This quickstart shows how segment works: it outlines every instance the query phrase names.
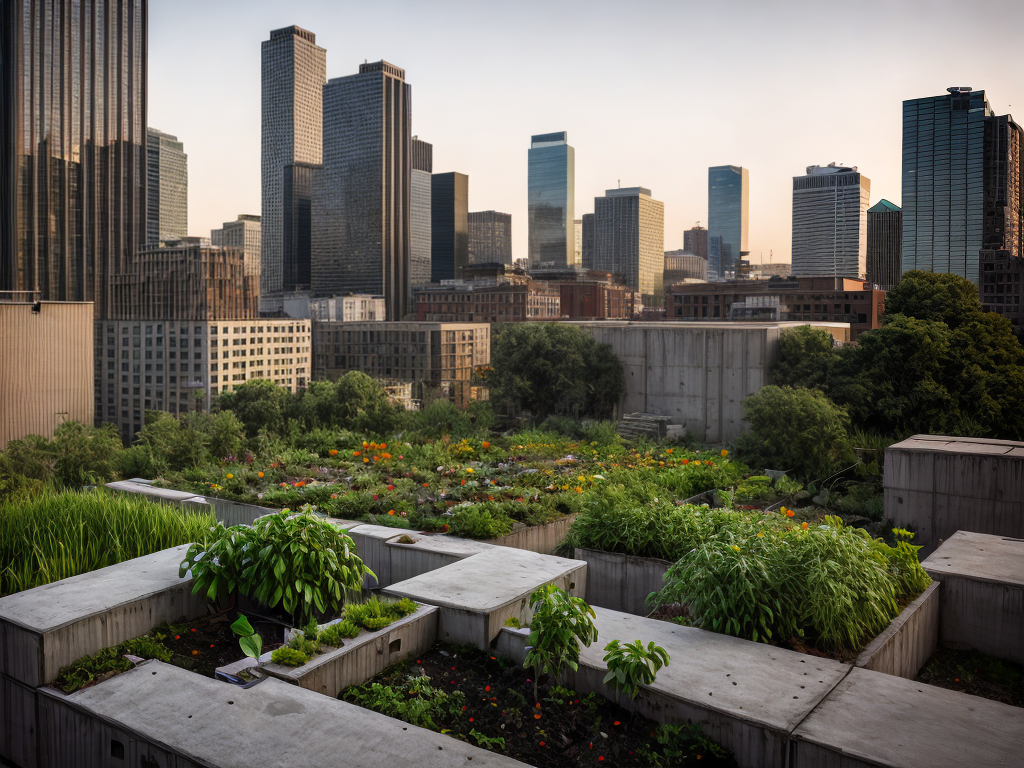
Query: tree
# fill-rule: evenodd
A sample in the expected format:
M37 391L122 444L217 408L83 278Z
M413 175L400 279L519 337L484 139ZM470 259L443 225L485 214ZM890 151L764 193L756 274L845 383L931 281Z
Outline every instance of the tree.
M238 386L233 391L224 393L219 396L218 406L220 411L231 410L245 426L246 433L249 438L255 437L262 428L274 433L281 434L285 425L285 413L289 398L288 391L267 379L253 379Z
M771 383L780 386L799 386L827 391L831 370L835 361L834 340L831 334L826 331L807 325L785 330L780 335L780 358L771 371Z
M947 273L936 273L914 270L904 274L899 284L885 296L886 311L883 323L888 322L896 316L901 315L918 319L945 323L952 330L982 314L977 286L963 277Z

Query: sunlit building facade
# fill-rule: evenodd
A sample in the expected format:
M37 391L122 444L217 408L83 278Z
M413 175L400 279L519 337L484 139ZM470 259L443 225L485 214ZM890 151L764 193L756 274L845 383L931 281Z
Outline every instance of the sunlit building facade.
M413 136L411 144L410 209L410 238L409 277L410 289L429 283L431 278L431 187L432 165L432 145Z
M188 188L187 157L182 144L176 137L152 128L147 128L147 220L146 243L152 243L164 240L188 237Z
M541 267L562 267L575 264L574 210L575 182L574 148L567 144L567 132L533 135L528 155L528 257L531 270Z
M594 231L594 269L612 274L625 285L645 295L661 294L663 287L664 257L664 204L652 198L650 190L640 187L607 190L604 197L595 198Z
M793 178L792 235L792 274L798 276L821 276L863 278L866 273L867 239L867 212L870 194L870 180L857 171L857 167L842 167L833 163L828 166L808 166L805 175Z
M708 219L708 258L710 275L725 276L730 273L735 273L738 261L748 255L749 209L749 170L741 167L728 165L708 168L708 185L709 214ZM691 246L691 250L698 251Z
M512 266L512 231L510 214L490 210L488 211L470 212L468 216L469 236L469 255L471 264L497 263Z

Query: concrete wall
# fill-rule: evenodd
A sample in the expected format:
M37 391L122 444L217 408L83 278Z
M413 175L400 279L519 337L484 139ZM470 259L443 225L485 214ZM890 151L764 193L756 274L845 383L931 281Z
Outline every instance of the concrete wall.
M927 556L959 530L1020 538L1024 538L1024 443L1007 441L927 435L916 435L885 450L884 489L885 514L899 527L906 527L916 532L914 543L923 547L921 554Z
M681 424L701 442L726 443L745 431L741 416L741 401L768 383L768 370L778 355L780 331L808 323L667 322L623 322L598 321L573 323L591 334L598 342L610 344L624 366L625 394L620 402L619 413L645 412L669 417L672 424ZM845 324L809 323L828 331L841 340L849 340L849 326Z
M564 538L575 519L577 515L569 515L553 522L538 526L528 526L507 535L488 540L488 544L526 550L542 554L554 554L559 544Z
M587 562L587 578L586 601L592 605L642 616L648 615L652 609L647 603L647 597L653 592L660 590L664 583L664 575L672 564L668 561L649 558L642 558L581 548L576 548L574 558Z
M938 644L939 627L940 583L934 582L895 618L888 628L875 638L857 658L855 666L913 680L935 651Z

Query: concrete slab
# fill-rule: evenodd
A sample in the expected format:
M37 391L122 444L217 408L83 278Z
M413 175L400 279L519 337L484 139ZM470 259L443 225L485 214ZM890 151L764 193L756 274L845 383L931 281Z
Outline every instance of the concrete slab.
M910 679L914 679L936 650L938 644L940 601L940 582L934 582L894 619L889 626L865 647L856 660L856 666Z
M427 535L410 532L408 538L412 539L412 543L400 543L399 538L387 540L386 546L390 554L390 570L393 583L406 580L451 564L470 556L492 549L495 545L484 542L445 535Z
M592 605L642 616L648 615L652 609L647 603L647 597L653 592L660 590L664 584L664 575L671 566L672 562L651 558L643 558L576 547L574 557L588 563L586 600Z
M510 768L524 764L468 744L271 678L247 689L212 680L154 660L98 685L65 697L49 688L40 694L41 724L41 764L66 768L124 765L151 765L214 766L221 768L293 768L298 765L337 765L340 761L349 768L395 768L399 766L489 768ZM124 760L111 760L112 753L120 753Z
M392 583L390 564L390 552L385 546L387 541L410 532L404 529L368 524L362 524L348 529L348 533L352 537L357 549L357 553L363 561L374 573L377 577L376 581L367 575L364 585L368 588L385 587Z
M884 766L895 768L961 768L965 766L1020 766L1024 760L1024 710L1005 704L864 669L854 669L796 729L791 757L791 768L862 768Z
M182 617L193 618L206 612L204 596L192 595L192 578L179 579L178 568L190 545L182 545L146 556L0 598L0 672L31 686L52 682L60 668L83 656L143 634L164 621L175 621Z
M935 552L923 561L922 566L935 578L946 575L959 576L994 583L1024 586L1024 540L994 535L958 531Z
M530 616L529 597L539 587L548 583L554 583L571 594L580 596L585 593L586 564L580 561L538 554L524 550L495 547L439 569L392 585L383 591L388 594L412 598L418 602L441 606L439 640L453 643L471 643L485 650L496 637L507 618L514 616L525 622Z

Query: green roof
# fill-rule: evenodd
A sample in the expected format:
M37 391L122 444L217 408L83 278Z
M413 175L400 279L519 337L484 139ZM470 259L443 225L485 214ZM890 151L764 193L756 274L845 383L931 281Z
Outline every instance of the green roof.
M895 211L897 212L901 210L900 208L887 200L883 199L867 210L870 212L884 212Z

